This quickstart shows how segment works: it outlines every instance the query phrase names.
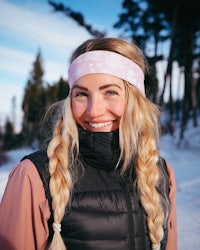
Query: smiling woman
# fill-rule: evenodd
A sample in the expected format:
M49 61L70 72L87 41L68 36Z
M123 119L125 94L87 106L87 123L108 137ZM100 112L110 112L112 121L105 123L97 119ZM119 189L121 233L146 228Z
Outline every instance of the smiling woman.
M173 170L159 155L158 145L159 135L159 112L157 107L145 97L144 76L146 65L145 59L138 47L123 40L114 38L102 38L88 40L79 46L72 55L69 70L70 95L63 102L59 103L52 136L47 148L24 157L10 175L7 187L0 208L0 249L25 249L76 250L80 249L91 250L177 250L176 223L175 182Z
M119 78L110 75L100 74L91 74L83 76L76 81L73 85L71 99L72 97L72 110L73 116L78 125L79 125L85 129L95 132L108 132L113 131L119 128L119 124L121 116L124 112L125 104L125 89L123 80Z

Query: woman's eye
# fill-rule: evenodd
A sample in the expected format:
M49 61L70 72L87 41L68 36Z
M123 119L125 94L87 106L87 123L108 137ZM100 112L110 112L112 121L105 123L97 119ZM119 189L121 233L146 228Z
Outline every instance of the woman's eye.
M106 95L113 96L118 94L116 91L110 90L106 92L108 94Z
M83 92L76 92L75 94L74 92L74 97L83 97L87 96L87 93Z

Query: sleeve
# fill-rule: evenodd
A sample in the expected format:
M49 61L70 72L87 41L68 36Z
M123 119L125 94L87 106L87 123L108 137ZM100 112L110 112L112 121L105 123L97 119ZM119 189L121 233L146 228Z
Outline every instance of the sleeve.
M26 159L17 165L10 174L6 188L0 206L0 249L9 250L19 249L22 250L40 250L46 249L48 236L48 220L50 216L48 201L45 196L44 188L37 169L31 161Z
M170 165L167 164L167 168L169 173L170 183L170 191L169 196L171 203L171 208L169 216L168 225L168 237L167 246L166 250L177 250L178 248L177 228L177 223L176 204L176 184L175 175L173 170Z

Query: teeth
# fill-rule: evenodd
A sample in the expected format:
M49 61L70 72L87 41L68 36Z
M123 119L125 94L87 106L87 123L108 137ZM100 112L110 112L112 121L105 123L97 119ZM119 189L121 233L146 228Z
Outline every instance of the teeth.
M89 123L90 126L94 128L99 128L107 126L112 124L114 122L110 121L109 122L99 123Z

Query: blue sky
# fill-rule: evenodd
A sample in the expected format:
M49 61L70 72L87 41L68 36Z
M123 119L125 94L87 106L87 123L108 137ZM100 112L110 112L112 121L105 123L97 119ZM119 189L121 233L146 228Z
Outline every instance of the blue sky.
M50 84L56 82L61 76L67 80L67 71L69 58L73 50L82 42L91 37L87 31L81 27L73 20L67 17L62 13L54 13L52 6L48 5L48 0L0 0L0 127L4 126L7 116L12 120L12 98L16 96L15 122L18 131L20 128L23 114L21 107L25 87L37 53L40 48L43 60L43 66L45 71L44 80ZM119 14L122 13L122 4L123 0L54 0L61 3L75 11L80 12L84 15L86 23L101 31L106 31L108 36L118 37L121 31L113 28L113 24L117 22L119 18ZM182 78L179 74L178 66L175 63L173 78L175 82L173 86L173 91L176 95L182 96L183 91ZM158 77L161 91L166 67L166 61L158 63ZM162 45L161 49L164 54L167 54L168 49Z
M67 69L69 57L74 49L83 41L92 37L85 30L76 24L76 22L60 13L54 13L52 7L49 5L47 0L0 0L0 126L4 125L6 117L12 118L12 108L11 101L14 95L16 98L16 124L19 129L23 113L22 114L21 105L25 86L38 50L40 48L42 54L45 73L44 80L52 84L61 77L67 78ZM61 2L75 11L80 11L84 16L86 22L101 31L107 31L108 36L118 36L119 31L112 28L113 24L118 21L118 16L122 10L121 5L122 0L61 0L56 2Z

